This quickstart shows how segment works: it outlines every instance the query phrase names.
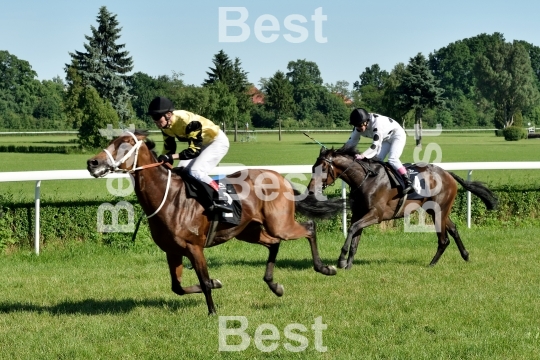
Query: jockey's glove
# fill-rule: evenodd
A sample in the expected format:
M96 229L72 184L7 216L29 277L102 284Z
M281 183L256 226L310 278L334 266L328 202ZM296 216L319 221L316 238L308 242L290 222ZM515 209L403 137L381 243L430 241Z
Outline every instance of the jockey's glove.
M163 154L158 157L158 161L163 161L164 163L168 163L172 165L173 165L174 160L173 159L172 154Z

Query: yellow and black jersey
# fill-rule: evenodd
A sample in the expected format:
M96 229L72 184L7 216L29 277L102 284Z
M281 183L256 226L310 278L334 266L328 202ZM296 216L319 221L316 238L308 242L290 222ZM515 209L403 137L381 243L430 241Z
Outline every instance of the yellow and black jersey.
M161 129L164 141L164 146L162 154L172 154L176 152L176 145L175 138L179 141L188 143L188 148L179 153L180 160L193 159L199 155L202 147L213 141L221 129L211 121L199 115L183 110L175 110L170 121L170 127L166 129Z

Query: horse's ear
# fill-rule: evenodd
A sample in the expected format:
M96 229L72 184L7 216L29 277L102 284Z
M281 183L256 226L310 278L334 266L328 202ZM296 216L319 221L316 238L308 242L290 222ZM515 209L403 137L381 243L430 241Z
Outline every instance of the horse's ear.
M327 149L323 146L324 147L321 147L320 151L320 155L324 154L326 150Z

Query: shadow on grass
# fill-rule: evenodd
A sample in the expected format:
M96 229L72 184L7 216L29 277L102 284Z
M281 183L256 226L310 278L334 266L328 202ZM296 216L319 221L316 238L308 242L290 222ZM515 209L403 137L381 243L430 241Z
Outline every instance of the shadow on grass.
M378 259L360 259L354 259L353 266L379 266L392 264L397 265L408 265L424 267L429 265L429 259L412 258L408 259L376 258ZM216 257L211 257L208 263L209 269L216 269L227 266L244 266L260 268L264 271L266 264L266 260L235 259L227 261ZM313 263L312 259L292 259L286 258L280 259L278 255L275 267L281 269L304 270L309 269L313 269ZM328 266L336 266L337 262L337 256L335 259L323 258L322 263Z
M43 306L30 303L15 302L11 303L4 302L0 303L0 314L4 313L27 312L48 313L52 315L91 315L114 314L123 314L128 313L139 307L148 307L163 308L173 312L185 308L191 308L201 306L201 300L204 304L204 298L199 299L191 298L184 298L181 300L170 300L158 299L136 300L132 299L114 300L104 300L88 299L80 301L68 301L49 306Z

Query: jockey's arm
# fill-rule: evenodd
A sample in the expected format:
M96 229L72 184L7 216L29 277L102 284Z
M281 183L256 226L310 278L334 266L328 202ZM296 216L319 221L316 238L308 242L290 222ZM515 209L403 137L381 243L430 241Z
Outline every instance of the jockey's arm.
M348 140L345 144L344 146L346 147L350 147L355 148L358 144L360 140L361 136L359 131L354 127L352 132Z
M173 156L176 151L176 141L174 137L166 134L162 132L163 138L163 148L162 155L167 155L172 154Z
M197 121L191 121L186 127L186 131L188 142L188 148L187 148L179 153L179 160L186 160L196 158L200 154L202 147L203 142L202 135L202 126L201 122Z
M369 148L362 153L362 154L365 158L370 159L376 156L380 151L382 143L383 138L383 134L382 133L378 128L378 122L376 117L373 123L373 141Z

